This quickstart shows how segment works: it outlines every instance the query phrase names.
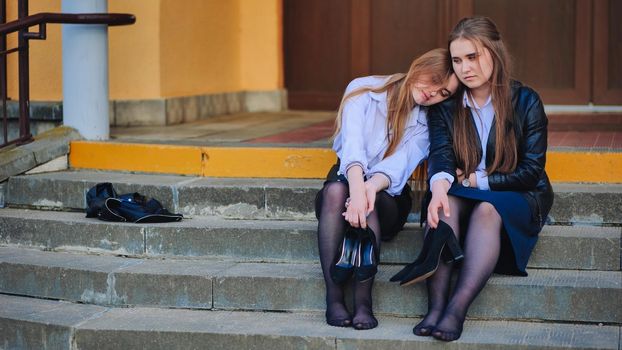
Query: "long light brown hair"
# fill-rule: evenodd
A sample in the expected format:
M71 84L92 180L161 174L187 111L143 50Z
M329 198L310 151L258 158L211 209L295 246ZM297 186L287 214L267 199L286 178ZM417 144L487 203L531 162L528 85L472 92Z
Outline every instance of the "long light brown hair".
M414 60L411 64L407 74L401 73L391 75L383 85L377 87L365 86L346 94L342 99L335 122L335 130L333 137L337 135L341 128L342 114L345 102L349 99L367 92L381 93L387 91L387 137L390 142L384 155L385 159L395 152L404 134L405 128L410 112L416 106L411 91L412 84L426 78L425 83L436 85L445 83L452 73L448 50L441 48L428 51Z
M495 150L494 159L486 170L488 174L496 172L507 173L514 171L518 160L513 110L511 102L510 71L510 61L508 53L500 34L492 20L486 17L471 17L462 19L454 28L448 37L448 46L457 39L465 39L471 41L478 50L486 49L490 52L493 62L493 71L489 81L491 86L492 103L494 108L496 125L495 130ZM465 174L472 174L481 160L482 154L477 146L478 134L473 125L468 107L464 106L462 98L456 98L456 105L457 115L454 119L454 131L453 146L459 168L464 170ZM487 145L481 145L483 149ZM479 52L480 58L483 53Z

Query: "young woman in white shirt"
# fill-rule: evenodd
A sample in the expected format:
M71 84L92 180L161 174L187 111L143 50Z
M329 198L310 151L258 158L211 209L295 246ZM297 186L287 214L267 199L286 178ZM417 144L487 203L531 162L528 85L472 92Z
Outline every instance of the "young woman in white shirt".
M407 74L400 73L389 76L373 76L354 79L347 87L337 116L333 147L338 157L338 163L330 170L323 188L318 192L315 205L318 222L318 242L320 257L326 288L326 321L329 325L359 329L370 329L376 327L379 321L373 315L371 295L374 276L377 270L380 242L392 238L402 229L411 208L410 189L406 183L415 169L427 156L429 147L426 117L426 106L443 101L456 91L458 82L451 68L447 49L435 49L424 54L413 61ZM347 310L344 300L344 284L353 279L354 309L352 314Z

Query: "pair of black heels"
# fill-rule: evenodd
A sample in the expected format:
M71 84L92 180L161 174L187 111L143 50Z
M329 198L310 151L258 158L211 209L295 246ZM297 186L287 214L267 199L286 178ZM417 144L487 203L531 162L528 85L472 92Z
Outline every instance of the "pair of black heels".
M399 281L404 286L416 283L426 279L435 273L439 265L441 259L447 263L456 262L463 259L463 253L455 236L453 231L449 225L440 220L436 229L430 229L424 240L423 246L419 255L416 260L407 265L389 280L395 282Z
M356 228L349 226L346 230L340 250L338 251L330 270L331 279L337 284L342 284L348 280L353 276L357 281L364 282L374 277L377 272L378 258L378 252L375 235L371 228Z

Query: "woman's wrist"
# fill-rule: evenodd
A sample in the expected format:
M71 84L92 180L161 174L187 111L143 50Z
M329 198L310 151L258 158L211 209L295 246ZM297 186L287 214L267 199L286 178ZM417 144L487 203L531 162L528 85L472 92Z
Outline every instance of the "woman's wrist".
M476 188L478 187L477 182L477 177L476 173L471 173L469 176L470 187Z
M389 184L389 180L388 179L385 175L381 174L374 174L372 177L365 182L365 186L369 189L373 189L376 193L388 188Z
M450 184L449 180L445 179L438 179L431 184L431 191L433 195L439 193L447 193L450 187Z

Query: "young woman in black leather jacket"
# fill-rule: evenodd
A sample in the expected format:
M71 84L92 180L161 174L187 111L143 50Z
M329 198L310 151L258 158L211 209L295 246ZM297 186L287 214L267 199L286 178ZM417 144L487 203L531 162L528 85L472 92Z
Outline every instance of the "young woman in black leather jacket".
M425 317L413 330L416 335L432 336L440 340L449 341L459 339L469 306L485 285L493 272L526 276L525 267L553 202L553 193L545 169L547 142L547 119L540 98L534 90L510 79L507 52L495 24L489 18L474 17L461 20L449 35L449 47L454 71L462 84L454 98L431 108L428 115L430 150L428 170L432 194L427 213L428 228L436 228L441 220L445 222L464 243L464 259L453 294L449 293L452 265L441 262L427 282L428 292L428 311Z

